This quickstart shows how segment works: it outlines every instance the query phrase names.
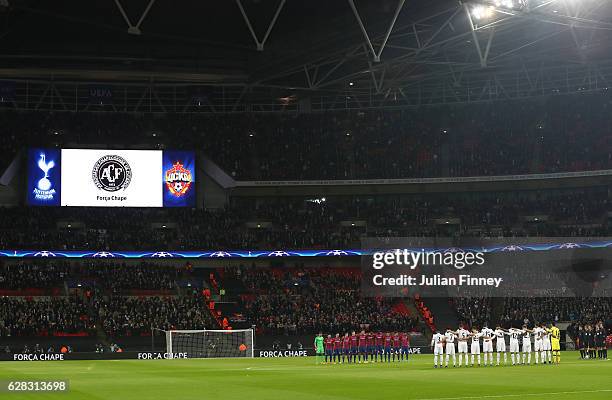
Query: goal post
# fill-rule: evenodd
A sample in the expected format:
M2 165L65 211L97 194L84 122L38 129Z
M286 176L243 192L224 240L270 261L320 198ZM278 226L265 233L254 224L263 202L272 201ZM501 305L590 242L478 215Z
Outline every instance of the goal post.
M235 357L250 358L254 358L254 334L253 329L241 329L237 330L171 330L165 331L166 341L166 350L169 359L180 353L185 354L187 358L231 358Z

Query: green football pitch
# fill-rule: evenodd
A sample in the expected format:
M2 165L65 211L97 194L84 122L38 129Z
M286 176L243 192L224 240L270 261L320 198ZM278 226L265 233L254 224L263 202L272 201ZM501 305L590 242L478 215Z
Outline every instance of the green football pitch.
M534 398L563 399L612 399L612 362L593 360L580 361L577 353L563 352L561 365L432 369L432 355L414 356L410 362L385 364L316 365L314 358L205 359L140 361L132 360L105 361L17 362L0 362L0 380L38 380L69 379L69 393L0 393L2 399L216 399L226 400L281 399L295 400L306 399L510 399Z

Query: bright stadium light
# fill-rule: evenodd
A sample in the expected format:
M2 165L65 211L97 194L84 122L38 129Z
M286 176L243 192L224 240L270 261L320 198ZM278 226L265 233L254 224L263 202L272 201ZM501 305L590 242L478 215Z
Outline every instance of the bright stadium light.
M501 7L505 8L512 9L515 7L515 2L512 0L495 0L494 3L496 7Z
M508 9L509 10L521 10L527 7L528 5L528 0L493 0L492 3L495 7Z
M481 0L472 2L473 5L471 11L472 17L477 20L491 18L496 10L504 13L522 11L528 8L528 0Z
M477 5L472 8L471 12L473 17L477 20L485 19L489 18L493 16L495 10L494 7L490 6L482 5Z

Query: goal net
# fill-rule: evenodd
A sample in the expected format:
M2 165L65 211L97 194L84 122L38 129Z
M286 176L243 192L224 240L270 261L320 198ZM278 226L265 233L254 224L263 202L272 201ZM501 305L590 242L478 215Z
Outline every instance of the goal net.
M218 358L241 357L254 357L253 338L253 329L245 329L241 330L175 330L165 331L166 339L166 351L171 359L179 353L185 353L187 358Z

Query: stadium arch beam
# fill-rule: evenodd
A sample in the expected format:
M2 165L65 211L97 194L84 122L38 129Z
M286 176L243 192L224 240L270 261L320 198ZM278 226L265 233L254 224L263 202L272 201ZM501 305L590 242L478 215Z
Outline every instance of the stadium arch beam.
M371 46L360 40L305 62L273 68L261 75L215 73L94 71L22 70L0 69L0 78L16 81L15 99L0 103L0 107L62 111L160 112L267 112L367 108L395 108L445 104L457 104L608 90L612 61L607 54L590 55L591 50L612 39L612 23L602 19L608 15L600 10L606 2L590 0L592 7L553 9L556 2L544 3L525 12L504 12L496 19L470 23L465 4L458 4L412 19L398 18L381 34L370 38ZM87 87L105 84L115 89L113 102L99 107L88 100ZM380 62L372 62L373 48L385 51ZM194 96L200 90L207 94ZM485 46L476 48L476 41Z
M316 86L304 85L308 89L320 89L341 90L346 82L361 79L361 87L374 87L379 94L383 88L376 88L377 82L362 79L364 75L371 76L373 70L397 71L396 75L387 76L387 88L398 89L404 79L416 79L424 75L405 74L405 63L421 62L428 65L444 63L455 70L462 68L499 68L505 66L501 63L512 61L516 54L567 32L571 25L572 29L603 30L609 31L612 26L608 22L547 9L552 3L544 3L527 12L519 13L504 13L501 18L478 25L470 23L467 10L467 4L462 4L413 22L398 23L386 46L390 49L403 50L380 63L371 66L370 51L360 51L359 44L343 51L343 56ZM279 84L279 78L292 75L314 65L320 69L328 63L338 60L337 53L307 66L303 65L257 80L255 85ZM472 42L480 41L483 35L486 46L478 59L473 59L465 49L454 51L450 47L459 45L470 37ZM547 26L546 30L543 34L533 29L534 25ZM348 64L359 65L352 71L340 67ZM385 35L374 38L372 42L385 42ZM527 52L521 56L535 58L537 54ZM534 32L530 35L514 36L521 32ZM414 44L397 43L407 39L412 40ZM434 75L440 71L432 70L428 75ZM428 37L428 33L435 32Z

